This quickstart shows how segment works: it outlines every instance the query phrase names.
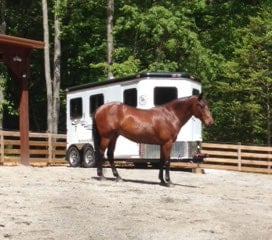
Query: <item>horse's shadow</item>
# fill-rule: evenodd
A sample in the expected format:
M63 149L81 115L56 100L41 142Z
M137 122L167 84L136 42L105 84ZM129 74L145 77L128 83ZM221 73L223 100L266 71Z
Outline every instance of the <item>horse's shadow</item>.
M130 179L122 179L121 183L122 182L126 182L139 184L148 185L158 185L162 186L163 185L159 182L151 181L142 180ZM176 186L190 188L200 188L197 186L182 184L174 183L170 186ZM112 181L116 182L116 178L112 177L104 177L106 178L102 181ZM93 177L91 178L99 181L101 181L99 177Z

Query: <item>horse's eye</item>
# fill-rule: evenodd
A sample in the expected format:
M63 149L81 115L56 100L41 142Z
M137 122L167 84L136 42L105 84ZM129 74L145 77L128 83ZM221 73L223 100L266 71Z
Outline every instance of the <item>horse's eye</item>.
M200 104L198 104L201 109L204 109L205 107L205 105L198 103Z

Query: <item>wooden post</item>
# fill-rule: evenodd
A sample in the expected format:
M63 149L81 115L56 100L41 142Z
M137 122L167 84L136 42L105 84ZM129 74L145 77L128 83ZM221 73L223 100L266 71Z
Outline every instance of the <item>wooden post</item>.
M20 135L20 139L21 159L21 163L24 165L29 165L29 107L28 109L29 104L28 93L27 74L23 73L20 80L21 86L21 94L19 110L19 117Z
M198 163L196 168L193 168L192 171L193 173L200 174L205 174L205 173L204 169L201 168L199 163Z
M29 109L28 86L28 80L30 73L30 56L32 49L30 48L14 47L5 51L8 51L3 60L17 78L19 82L20 90L19 116L20 139L21 159L21 163L24 165L29 165Z
M0 146L1 144L0 153L0 163L1 165L4 164L4 134L3 130L0 130Z
M238 146L237 153L238 157L237 155L238 158L238 170L241 171L241 164L242 166L241 161L241 144L239 141L237 148Z
M47 134L48 140L48 151L49 155L48 156L48 160L47 165L53 164L52 163L53 159L53 155L52 140L52 134L50 133Z
M271 165L271 160L270 155L271 157L270 146L269 148L268 157L269 155L268 160L268 167L267 165L268 169L268 172L269 174L272 173L271 168L272 170Z
M19 81L19 86L21 86L21 90L19 112L20 141L21 146L21 163L25 165L29 165L29 123L28 90L28 81L30 74L30 56L32 49L41 49L45 47L43 42L28 39L9 36L4 34L0 34L0 61L5 63L17 78Z

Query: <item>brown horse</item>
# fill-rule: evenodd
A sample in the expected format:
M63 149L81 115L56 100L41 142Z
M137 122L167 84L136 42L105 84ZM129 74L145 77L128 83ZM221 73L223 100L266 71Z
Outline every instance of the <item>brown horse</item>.
M117 137L121 135L129 139L138 143L153 144L160 145L160 163L159 178L162 185L169 186L171 183L169 171L170 167L170 154L173 142L174 143L181 128L193 115L198 118L207 126L212 125L214 121L210 112L207 101L203 97L201 93L199 96L195 96L184 98L176 99L168 103L146 110L139 109L120 103L114 102L105 104L99 107L94 115L93 128L95 146L97 163L97 173L100 180L104 179L102 167L102 162L106 148L109 162L110 162L113 174L116 178L116 180L122 180L114 164L114 153ZM163 171L165 166L165 178L164 180Z

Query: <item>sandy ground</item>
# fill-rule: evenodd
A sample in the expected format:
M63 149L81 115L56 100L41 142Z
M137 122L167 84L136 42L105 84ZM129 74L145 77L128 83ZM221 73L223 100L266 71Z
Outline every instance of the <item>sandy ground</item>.
M120 174L124 179L123 183L113 181L110 169L106 169L107 181L100 182L95 178L97 169L91 169L60 167L35 168L31 167L19 166L15 167L0 167L0 239L31 240L45 239L49 240L104 240L108 239L161 240L200 239L205 240L219 239L244 240L272 240L272 175L267 175L209 170L206 170L206 174L196 174L179 171L171 171L171 177L176 186L169 188L160 186L157 178L159 170L127 169L120 169Z

